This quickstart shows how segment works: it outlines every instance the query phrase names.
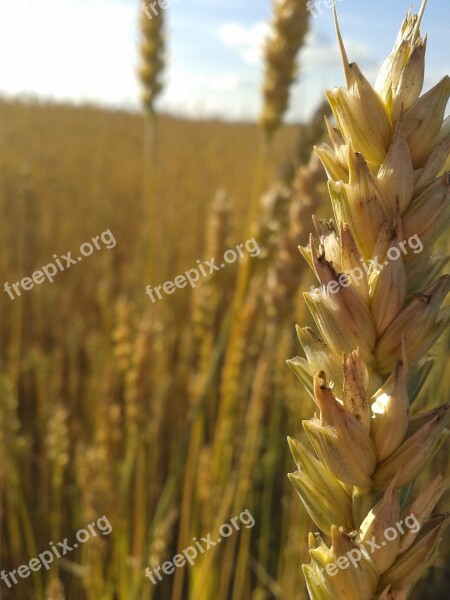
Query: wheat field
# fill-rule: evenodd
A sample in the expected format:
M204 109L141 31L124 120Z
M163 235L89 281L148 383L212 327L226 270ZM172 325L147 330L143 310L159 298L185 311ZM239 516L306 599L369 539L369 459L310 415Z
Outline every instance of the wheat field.
M0 297L0 572L17 574L0 581L0 600L306 600L308 595L301 567L308 559L308 532L316 530L286 475L293 467L286 435L302 436L300 423L314 412L313 400L300 388L285 360L301 353L294 324L314 326L301 296L314 282L297 246L307 246L313 218L330 218L325 173L311 149L327 137L323 115L331 113L324 103L308 124L281 126L261 163L261 133L256 123L192 120L163 113L153 115L154 143L152 163L145 152L147 116L126 111L25 100L0 101L0 284L9 283ZM418 413L450 398L449 332L434 346L435 367L414 406ZM450 579L448 536L436 561L410 597L415 599L445 599ZM147 292L216 258L218 263L230 248L238 257L223 268L152 301ZM22 280L72 252L75 262L27 290ZM196 549L195 560L159 577L153 570L189 547ZM449 474L445 447L415 484L419 487L437 473ZM208 536L226 538L203 553L194 542ZM40 555L49 567L17 571ZM436 248L449 253L448 238L443 237ZM437 506L444 513L449 501L445 494ZM87 242L93 251L75 260ZM86 542L76 535L87 530ZM240 243L246 255L236 253Z

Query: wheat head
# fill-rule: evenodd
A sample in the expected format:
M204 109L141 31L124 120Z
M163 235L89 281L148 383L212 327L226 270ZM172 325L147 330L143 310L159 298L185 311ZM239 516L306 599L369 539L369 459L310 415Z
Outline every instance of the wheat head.
M275 0L274 7L274 15L269 36L266 42L264 50L265 64L265 74L263 86L263 108L260 117L260 125L269 138L279 126L284 114L288 108L290 87L296 76L297 69L296 56L304 41L308 28L308 17L307 2L303 0Z
M141 5L140 20L140 30L141 34L140 47L141 62L138 72L142 88L141 97L145 112L152 115L154 111L154 103L157 97L161 93L163 87L161 79L165 63L164 58L164 53L165 49L163 28L164 24L163 10L153 14L147 10L142 10L146 7Z
M414 417L410 408L433 366L428 353L450 322L449 307L442 306L450 286L450 276L440 274L447 257L432 256L432 245L446 229L450 220L449 173L443 172L450 148L449 120L443 121L450 90L450 80L447 76L422 96L426 42L419 29L425 1L418 15L407 14L391 54L384 63L373 88L355 63L349 64L336 21L347 86L326 92L338 127L329 127L332 145L322 144L315 148L328 176L328 187L334 214L334 221L315 220L319 243L312 236L303 251L321 286L303 295L321 335L308 328L297 328L306 357L288 361L317 405L318 414L302 424L316 455L295 439L288 442L298 470L289 477L320 533L309 535L311 562L303 567L310 598L328 600L407 599L415 583L435 559L448 515L430 515L447 487L440 475L420 491L411 493L411 484L447 439L448 403ZM392 542L383 537L388 528L395 528L409 515L414 515L420 528L398 530ZM347 564L350 552L360 557L357 565ZM322 535L331 537L331 545L326 544Z

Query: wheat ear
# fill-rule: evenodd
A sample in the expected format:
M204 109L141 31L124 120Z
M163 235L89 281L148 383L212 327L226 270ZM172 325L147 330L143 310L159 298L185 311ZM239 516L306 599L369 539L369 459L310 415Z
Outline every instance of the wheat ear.
M430 371L429 350L450 322L449 306L441 308L450 287L450 275L440 275L447 258L431 256L432 245L446 229L450 220L449 173L443 172L450 148L449 120L443 121L450 90L448 76L422 96L426 40L419 35L424 2L418 15L407 14L391 54L383 65L373 88L355 63L349 64L336 20L336 29L343 59L346 86L326 93L339 128L329 128L333 146L322 144L316 149L328 175L328 184L335 220L315 222L320 244L311 237L309 246L302 249L319 281L320 287L303 295L320 332L320 338L309 328L297 329L307 358L288 361L317 405L318 415L302 423L316 455L299 442L288 440L299 470L289 476L307 511L321 533L309 536L311 562L303 567L310 598L328 600L407 599L415 583L435 559L448 515L430 515L446 488L440 475L420 491L411 493L411 484L447 439L448 403L413 417L409 411ZM420 527L397 527L411 514ZM350 565L349 552L360 559ZM330 547L322 538L323 534L332 538Z
M151 13L144 4L142 4L139 18L141 35L140 46L141 63L138 72L142 88L141 97L145 112L153 115L154 109L154 103L157 97L161 93L163 87L161 79L165 63L164 58L165 49L163 28L164 24L163 11L161 10L156 14Z
M296 56L304 41L308 28L308 17L307 2L303 0L275 0L274 7L274 13L269 36L264 47L265 65L265 74L263 86L263 108L260 117L260 123L264 132L269 138L279 126L288 107L289 101L290 88L296 76L297 70Z

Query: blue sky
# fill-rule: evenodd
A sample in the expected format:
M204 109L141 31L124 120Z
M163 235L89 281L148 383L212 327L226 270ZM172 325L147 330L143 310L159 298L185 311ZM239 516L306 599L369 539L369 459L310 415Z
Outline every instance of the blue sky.
M137 61L137 16L141 3L137 0L0 0L0 93L6 95L29 93L43 97L78 102L87 101L115 106L138 108L139 87L135 76ZM271 12L271 0L172 0L172 4L166 12L167 20L168 66L165 74L166 86L159 102L160 108L181 114L253 119L259 111L262 70L260 51ZM379 65L391 48L401 22L410 4L409 0L337 0L340 23L350 59L358 62L370 80L374 80ZM311 19L311 27L306 46L300 56L301 69L288 116L290 120L307 118L322 97L323 89L343 83L333 28L331 10L323 6L323 13ZM447 73L450 48L448 0L429 0L421 31L429 34L426 88ZM417 11L420 1L416 0L412 5Z

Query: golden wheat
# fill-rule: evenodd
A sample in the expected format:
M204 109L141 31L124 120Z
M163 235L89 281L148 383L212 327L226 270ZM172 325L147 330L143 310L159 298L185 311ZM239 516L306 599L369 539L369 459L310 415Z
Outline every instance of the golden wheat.
M308 28L308 17L307 2L303 0L274 0L274 15L269 36L264 47L265 69L265 74L263 86L263 108L260 117L260 123L264 132L270 137L279 126L288 107L289 101L290 88L297 74L296 56L304 41Z
M431 257L432 246L450 221L449 174L442 172L449 150L448 126L442 124L450 89L448 76L421 97L426 43L418 31L425 1L418 16L407 13L393 50L381 69L374 89L354 63L349 64L337 26L347 87L326 92L339 129L330 129L333 147L322 144L316 149L328 176L335 222L315 221L320 245L311 237L309 246L303 250L320 283L320 287L303 295L322 336L321 340L309 329L298 330L307 358L289 361L317 404L319 415L302 423L317 456L313 456L302 443L290 440L290 447L299 471L289 476L315 525L332 540L329 548L318 533L309 537L311 563L303 566L310 598L358 600L407 598L416 582L436 557L448 515L430 515L445 489L440 475L426 487L411 494L411 484L447 439L448 404L412 417L409 409L430 370L427 353L450 322L448 307L440 308L450 288L450 275L439 275L445 261ZM409 515L413 515L419 527L413 531L394 530ZM383 537L388 528L398 532L392 540ZM357 565L349 563L349 552L359 557Z

